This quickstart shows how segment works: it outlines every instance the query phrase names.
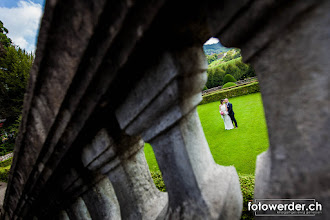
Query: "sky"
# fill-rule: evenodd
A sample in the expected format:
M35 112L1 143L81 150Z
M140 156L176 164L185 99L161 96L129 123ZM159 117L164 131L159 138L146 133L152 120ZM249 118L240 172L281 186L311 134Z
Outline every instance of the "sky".
M0 19L8 30L9 31L8 35L12 40L14 44L24 49L29 52L35 52L37 38L39 27L44 5L44 0L0 0Z
M219 43L219 39L217 38L212 37L207 41L205 43L206 45L211 44Z
M45 0L0 0L0 19L4 25L9 31L8 35L12 40L14 44L24 49L29 52L35 52L38 33L41 18L43 11ZM211 37L205 44L214 44L220 41L216 38Z

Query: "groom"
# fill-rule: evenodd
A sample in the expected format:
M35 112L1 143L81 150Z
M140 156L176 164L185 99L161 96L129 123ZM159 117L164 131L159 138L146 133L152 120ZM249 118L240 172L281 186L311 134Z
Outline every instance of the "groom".
M228 115L229 115L233 123L234 122L235 124L235 128L238 128L236 118L235 120L234 114L233 107L231 103L230 104L227 97L225 100L225 102L227 106L228 111Z

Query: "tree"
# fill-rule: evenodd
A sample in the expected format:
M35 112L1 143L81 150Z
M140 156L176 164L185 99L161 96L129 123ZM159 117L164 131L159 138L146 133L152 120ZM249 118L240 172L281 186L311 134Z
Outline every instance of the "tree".
M0 47L4 49L2 54L0 54L0 118L6 118L6 125L9 126L14 123L20 116L23 104L24 95L30 71L34 57L30 54L20 48L13 45L11 41L6 35L8 31L4 26L3 28L3 24L0 20L0 39Z

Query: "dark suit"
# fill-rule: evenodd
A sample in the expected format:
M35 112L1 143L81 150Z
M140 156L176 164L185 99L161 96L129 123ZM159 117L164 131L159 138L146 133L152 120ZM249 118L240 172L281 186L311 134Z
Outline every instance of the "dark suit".
M237 122L234 116L234 113L232 104L228 102L227 104L228 114L230 117L233 123L235 123L235 126L238 127L237 124Z

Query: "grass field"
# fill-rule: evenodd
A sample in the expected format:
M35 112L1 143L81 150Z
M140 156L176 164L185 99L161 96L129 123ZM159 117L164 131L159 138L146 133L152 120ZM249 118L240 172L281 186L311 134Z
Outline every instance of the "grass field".
M243 174L254 174L255 168L256 156L267 149L269 145L268 136L261 97L261 93L247 95L229 99L233 106L235 117L238 123L239 128L227 131L224 128L224 124L219 112L219 102L208 103L208 104L198 106L197 110L203 127L204 132L212 154L216 163L227 166L230 165L234 165L238 173ZM145 155L151 171L155 171L159 169L150 145L146 144L145 149Z

